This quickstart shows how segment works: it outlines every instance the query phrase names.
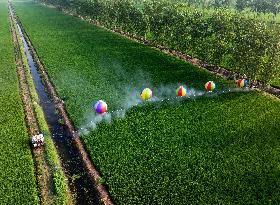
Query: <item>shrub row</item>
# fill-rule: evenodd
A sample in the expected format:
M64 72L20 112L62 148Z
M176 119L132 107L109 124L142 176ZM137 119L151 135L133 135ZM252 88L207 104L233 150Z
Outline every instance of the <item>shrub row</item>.
M114 1L110 0L103 1L99 0L42 0L43 2L52 4L80 15L89 17L94 20L111 29L121 29L122 31L141 36L156 43L199 58L213 64L225 67L247 75L254 80L258 79L262 81L267 85L278 77L280 72L280 61L279 57L280 51L280 30L279 25L273 22L264 21L250 14L235 12L225 9L205 10L191 7L185 4L175 4L165 0L157 1L144 1L140 6L133 0L118 0Z

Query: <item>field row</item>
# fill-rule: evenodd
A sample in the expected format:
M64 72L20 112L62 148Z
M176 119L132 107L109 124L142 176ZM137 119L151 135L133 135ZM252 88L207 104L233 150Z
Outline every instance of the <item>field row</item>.
M122 108L125 112L123 116L111 116L110 123L103 122L89 129L87 134L83 135L83 140L92 159L102 174L102 181L108 185L110 193L117 204L192 204L243 203L276 204L280 202L279 158L280 106L279 100L258 92L238 92L186 100L172 103L164 102L148 103L143 106L130 108L130 104L139 98L138 94L144 86L153 89L163 88L163 94L172 86L187 82L194 82L194 90L202 90L205 83L210 80L222 83L224 80L177 59L87 23L79 19L32 2L15 2L15 8L36 50L59 94L63 99L70 116L78 129L91 122L99 122L92 109L92 104L101 98L108 103L110 112Z
M19 84L16 71L16 66L14 60L14 54L11 34L9 29L9 25L7 5L6 1L2 0L0 2L0 85L0 122L1 126L0 133L0 181L1 185L0 194L0 204L39 204L39 200L36 188L36 181L33 161L29 144L29 137L25 123L23 106L20 97Z

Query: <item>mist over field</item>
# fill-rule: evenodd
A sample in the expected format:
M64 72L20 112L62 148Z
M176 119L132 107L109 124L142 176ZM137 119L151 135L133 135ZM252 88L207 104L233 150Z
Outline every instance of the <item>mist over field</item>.
M158 86L153 87L151 82L149 80L148 86L144 85L141 87L125 86L125 95L123 99L119 105L119 109L114 110L110 110L110 107L108 107L108 112L103 114L96 113L94 109L94 104L92 107L92 112L84 114L84 122L80 128L80 134L87 135L91 130L95 130L100 122L104 122L108 124L112 123L114 119L123 119L128 111L133 107L138 106L144 106L150 103L159 103L158 108L160 107L160 102L165 102L177 105L181 102L188 99L195 99L202 96L207 97L216 97L220 94L232 92L248 92L248 89L242 89L234 87L230 88L225 88L224 90L220 90L216 92L207 92L203 90L199 90L193 87L189 87L185 84L170 84L166 85L162 84ZM140 96L142 90L147 87L151 89L153 94L152 98L146 101L143 101ZM182 97L178 97L176 92L177 88L182 85L186 90L186 96Z

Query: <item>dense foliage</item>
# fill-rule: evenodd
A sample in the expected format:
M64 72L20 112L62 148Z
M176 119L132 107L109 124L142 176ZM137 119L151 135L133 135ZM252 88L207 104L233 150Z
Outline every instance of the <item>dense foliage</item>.
M108 185L110 192L117 204L226 204L241 203L278 204L280 200L279 140L280 106L279 101L256 92L246 93L229 93L214 97L204 97L179 103L171 102L155 103L129 110L125 118L116 120L111 124L102 124L83 138L94 162L102 173L102 181ZM182 83L194 83L194 86L201 89L207 80L222 81L204 71L162 53L109 32L73 17L65 15L55 10L32 3L16 3L16 10L50 76L60 95L64 100L68 111L77 126L83 122L84 117L92 113L92 103L97 99L103 99L108 103L109 111L117 109L125 103L126 92L135 87L164 85Z
M199 6L208 8L211 7L215 8L222 7L227 7L234 8L238 10L243 10L247 8L251 9L252 11L259 12L267 12L276 14L280 12L280 4L279 0L170 0L168 1L178 2L182 2L191 5Z
M19 86L14 59L12 40L11 34L9 30L8 11L6 1L0 0L0 128L0 182L1 186L0 191L0 204L31 204L29 205L39 204L39 199L37 194L35 172L31 151L29 145L29 138L24 119L24 113L22 103L20 96Z
M214 64L223 66L245 74L254 80L258 79L267 84L280 77L280 26L272 21L263 21L255 16L224 9L211 10L211 11L199 9L182 4L171 3L170 1L144 1L141 7L137 6L133 0L102 1L98 0L92 0L88 1L84 0L67 1L53 0L42 0L45 2L60 6L65 9L70 10L80 15L87 16L112 29L116 28L129 33L144 37L157 43L202 59Z
M233 1L233 5L235 6L236 9L241 10L246 8L250 8L254 11L259 12L270 12L276 14L280 12L280 4L279 0L251 0L247 1L241 0L236 0L235 5ZM230 5L229 3L228 5Z

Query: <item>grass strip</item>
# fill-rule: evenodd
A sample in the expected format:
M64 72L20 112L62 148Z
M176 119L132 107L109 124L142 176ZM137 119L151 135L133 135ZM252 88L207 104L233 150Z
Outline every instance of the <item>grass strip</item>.
M0 148L1 152L0 157L0 181L1 185L0 194L0 204L39 204L39 199L37 194L35 173L33 160L29 144L29 138L24 118L24 112L22 102L20 98L19 82L17 76L11 34L9 30L8 11L6 1L0 0L0 82L0 122L1 126L0 133Z

